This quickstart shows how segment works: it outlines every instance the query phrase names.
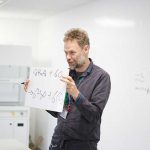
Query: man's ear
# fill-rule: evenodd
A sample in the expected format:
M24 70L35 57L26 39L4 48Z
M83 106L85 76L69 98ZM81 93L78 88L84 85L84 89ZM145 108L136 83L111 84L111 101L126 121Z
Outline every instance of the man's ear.
M89 45L85 45L84 48L84 50L87 54L89 51L89 47L90 49Z

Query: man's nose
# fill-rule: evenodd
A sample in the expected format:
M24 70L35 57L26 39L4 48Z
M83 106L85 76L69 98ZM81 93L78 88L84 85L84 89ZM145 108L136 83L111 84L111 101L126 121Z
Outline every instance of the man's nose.
M71 59L71 58L70 54L66 54L66 56L67 60Z

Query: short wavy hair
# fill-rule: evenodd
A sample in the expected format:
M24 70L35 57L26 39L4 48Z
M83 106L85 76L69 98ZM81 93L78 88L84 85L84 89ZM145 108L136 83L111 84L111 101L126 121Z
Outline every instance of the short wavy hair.
M65 42L70 40L71 41L76 40L79 45L79 46L83 48L85 45L89 45L90 47L90 43L88 35L86 31L79 28L73 28L69 30L65 33L63 41Z

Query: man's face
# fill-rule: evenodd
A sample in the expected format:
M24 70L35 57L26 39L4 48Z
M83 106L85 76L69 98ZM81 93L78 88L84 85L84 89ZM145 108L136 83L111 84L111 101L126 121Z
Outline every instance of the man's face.
M81 68L85 63L86 59L88 58L88 54L87 45L83 47L83 48L79 46L76 40L70 41L71 40L67 41L64 44L64 49L66 56L67 61L70 68L71 70L72 68L72 70Z

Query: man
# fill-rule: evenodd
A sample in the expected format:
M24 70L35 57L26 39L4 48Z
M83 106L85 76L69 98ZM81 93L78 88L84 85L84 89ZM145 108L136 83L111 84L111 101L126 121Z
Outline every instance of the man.
M97 150L97 144L100 139L100 129L101 119L102 113L108 99L110 92L111 85L110 80L108 73L99 67L93 64L92 60L88 58L89 53L90 45L89 39L87 34L83 29L73 28L66 32L64 39L64 50L66 57L70 70L69 76L65 77L62 77L61 81L66 83L66 93L64 105L64 109L62 113L53 112L51 111L47 111L53 116L58 118L57 125L53 134L51 144L49 149L52 150Z
M52 150L97 150L97 144L100 139L100 129L101 119L102 113L108 99L110 92L111 85L110 80L108 73L99 67L93 64L92 60L88 57L89 53L90 45L88 35L83 29L74 28L67 31L64 37L64 50L68 64L70 69L69 76L63 77L61 79L62 82L66 83L66 94L64 102L64 108L62 112L63 113L59 113L51 111L47 111L53 116L57 118L57 124L55 128L54 133L52 137L51 144L49 149ZM25 87L28 86L26 82Z

